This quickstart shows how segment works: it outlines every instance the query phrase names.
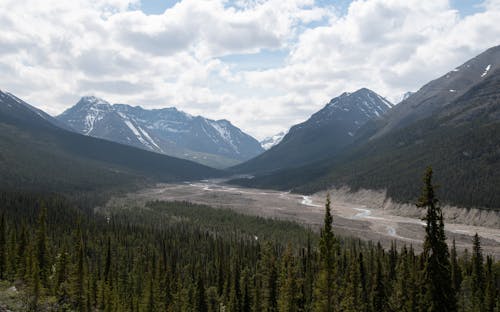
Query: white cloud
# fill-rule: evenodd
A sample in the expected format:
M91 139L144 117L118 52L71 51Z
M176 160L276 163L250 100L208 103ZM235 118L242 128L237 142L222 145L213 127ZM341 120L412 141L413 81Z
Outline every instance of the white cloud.
M159 15L146 15L138 9L140 3L136 0L122 0L22 1L0 0L0 72L0 88L10 91L50 113L59 113L85 94L94 94L113 102L128 103L150 107L175 106L190 113L229 120L259 138L282 130L306 118L330 99L344 91L367 87L394 100L406 91L413 90L487 48L500 43L500 6L498 0L486 0L483 12L463 18L450 5L448 1L384 0L354 1L345 16L337 16L333 7L318 7L313 0L244 0L229 2L225 0L184 0ZM221 60L221 56L275 50L291 51L283 64L271 69L242 71ZM327 19L327 23L315 23Z

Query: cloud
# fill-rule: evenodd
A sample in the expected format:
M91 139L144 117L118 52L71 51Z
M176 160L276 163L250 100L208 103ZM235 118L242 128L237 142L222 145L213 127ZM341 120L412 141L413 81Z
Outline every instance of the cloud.
M0 71L0 88L10 91L52 114L57 114L76 102L84 94L95 94L109 101L152 107L175 106L192 114L199 114L216 119L227 119L251 134L261 137L273 134L305 119L331 98L343 92L366 86L393 100L407 90L415 90L428 81L442 74L489 47L500 43L500 5L498 0L485 0L482 12L462 18L448 1L386 0L353 1L344 16L333 6L319 5L312 0L204 0L183 0L159 15L147 15L143 13L137 0L76 0L70 1L48 0L44 1L30 0L23 1L3 0L0 9ZM234 66L234 60L226 62L225 56L237 55L244 62L245 54L264 55L270 51L282 51L288 54L274 66L267 64L264 71L258 66Z

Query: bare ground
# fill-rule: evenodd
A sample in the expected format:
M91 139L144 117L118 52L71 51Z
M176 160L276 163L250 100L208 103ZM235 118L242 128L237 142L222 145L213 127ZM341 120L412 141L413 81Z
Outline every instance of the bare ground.
M199 182L175 184L160 184L153 188L148 188L121 198L113 198L107 205L143 206L149 200L184 201L209 205L214 207L231 209L241 213L279 219L291 220L316 229L322 225L324 210L325 192L318 193L311 196L306 196L270 190L243 188L226 185L219 179ZM332 213L334 217L334 231L341 235L352 235L364 240L380 241L386 247L394 240L400 243L412 244L416 249L420 249L424 234L424 223L419 219L420 212L412 211L410 207L405 207L403 211L390 206L380 193L367 194L363 193L353 194L345 191L332 190ZM446 225L447 236L450 241L454 238L459 249L471 248L472 237L476 232L481 236L483 250L500 258L500 227L498 226L500 217L496 214L490 214L487 222L481 222L482 226L452 222L454 218L448 218ZM460 213L454 210L452 216Z

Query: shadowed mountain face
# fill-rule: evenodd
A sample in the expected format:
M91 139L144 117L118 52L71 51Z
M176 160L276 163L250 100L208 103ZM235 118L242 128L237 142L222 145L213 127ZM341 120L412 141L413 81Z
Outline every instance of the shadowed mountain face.
M83 97L77 104L56 118L79 133L109 140L164 154L186 159L217 167L226 167L251 158L261 153L263 149L257 140L246 134L226 120L212 120L197 116L192 116L173 108L147 110L140 107L121 104L112 105L101 99L94 97Z
M439 190L440 197L444 202L467 207L498 208L500 176L500 47L490 49L442 77L430 82L375 122L369 122L359 130L354 142L335 156L298 168L288 169L270 174L257 176L253 179L240 180L236 183L252 186L293 189L299 192L308 193L331 187L348 186L354 189L386 189L388 196L399 201L411 201L418 197L418 181L427 166L433 166L437 183L443 185Z
M115 188L150 181L178 181L203 178L221 175L219 171L188 161L150 152L116 143L90 137L66 130L57 126L58 121L14 96L0 91L0 167L1 171L0 184L2 188L68 191L80 191Z
M462 96L475 85L480 83L493 74L500 66L500 45L486 51L449 72L443 76L428 83L416 92L410 95L387 114L379 125L371 135L376 138L385 135L393 130L403 128L417 121L431 116Z
M261 155L232 169L237 172L246 173L268 172L280 169L299 166L325 158L331 157L353 142L357 130L369 120L380 117L391 108L392 104L371 90L361 89L353 93L345 93L333 99L322 109L314 114L306 121L300 124L293 126L280 142Z

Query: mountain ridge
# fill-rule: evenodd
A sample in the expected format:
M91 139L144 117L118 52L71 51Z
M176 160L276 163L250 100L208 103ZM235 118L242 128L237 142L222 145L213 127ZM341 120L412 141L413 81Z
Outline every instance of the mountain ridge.
M244 163L231 168L232 171L239 173L260 173L274 171L289 167L298 167L333 155L354 141L355 134L362 125L373 118L379 118L393 105L383 97L368 89L363 88L351 93L345 92L329 101L322 109L314 113L306 121L292 126L288 132L279 143L260 155Z
M99 98L91 96L84 96L77 103L58 116L57 119L80 133L176 157L182 158L217 167L223 167L235 164L255 156L264 151L256 139L245 133L225 119L217 120L208 119L201 116L194 116L178 110L174 107L147 110L139 106L133 106L126 104L112 104Z

